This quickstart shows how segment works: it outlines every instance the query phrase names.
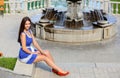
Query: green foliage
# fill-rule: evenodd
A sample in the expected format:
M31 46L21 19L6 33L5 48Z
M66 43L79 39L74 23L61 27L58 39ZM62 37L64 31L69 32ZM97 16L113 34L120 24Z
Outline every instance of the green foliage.
M3 67L8 69L13 70L15 66L17 58L5 57L1 57L0 60L0 67Z
M116 11L117 5L115 4L113 4L113 13L116 14L117 12ZM120 4L118 4L118 12L120 15ZM120 0L110 0L116 2L120 2Z
M120 0L112 0L110 1L115 1L120 2Z

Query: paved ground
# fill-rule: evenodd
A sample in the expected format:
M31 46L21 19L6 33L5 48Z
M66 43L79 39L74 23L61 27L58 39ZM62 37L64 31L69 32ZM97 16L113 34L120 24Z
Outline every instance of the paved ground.
M18 30L20 24L21 18L22 20L23 15L15 15L9 16L11 15L6 15L2 18L0 15L0 52L1 50L4 54L4 56L12 57L16 57L18 53L19 45L17 42L17 38Z
M47 49L52 52L51 53L55 59L56 64L63 68L64 69L68 70L72 73L68 76L64 78L68 78L107 78L120 78L120 43L120 32L119 34L120 28L119 26L120 22L120 16L117 16L118 22L117 21L118 30L118 34L112 39L106 41L89 43L74 44L66 43L61 43L48 41L37 39L37 40L43 49ZM18 30L22 17L26 15L5 15L4 18L0 17L0 52L1 50L4 54L4 56L15 57L17 57L19 48L19 43L18 45L17 40ZM44 65L44 63L38 63L36 66L34 78L59 78L59 77L49 72L51 70L47 67L49 66ZM46 70L48 71L45 71Z
M67 76L62 78L120 78L120 64L116 63L61 63L57 65L59 65L59 66L66 70L69 70L70 72L71 73ZM40 63L36 66L36 70L34 78L60 78L60 77L52 73L51 72L47 65L42 64L44 63Z

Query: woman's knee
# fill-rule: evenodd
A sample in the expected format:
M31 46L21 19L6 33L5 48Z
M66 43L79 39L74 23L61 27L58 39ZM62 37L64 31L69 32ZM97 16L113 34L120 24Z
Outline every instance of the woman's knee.
M45 60L45 56L41 55L37 55L36 60L35 58L35 62L37 62Z
M51 55L50 54L49 50L45 50L45 54L47 55Z
M47 61L48 59L49 58L43 55L42 55L38 57L40 58L39 59L42 61Z

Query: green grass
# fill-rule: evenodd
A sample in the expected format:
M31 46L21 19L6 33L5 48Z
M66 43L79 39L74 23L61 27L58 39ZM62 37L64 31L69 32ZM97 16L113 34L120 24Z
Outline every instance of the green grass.
M0 67L3 67L8 69L13 70L15 66L17 58L5 57L1 57L0 60Z

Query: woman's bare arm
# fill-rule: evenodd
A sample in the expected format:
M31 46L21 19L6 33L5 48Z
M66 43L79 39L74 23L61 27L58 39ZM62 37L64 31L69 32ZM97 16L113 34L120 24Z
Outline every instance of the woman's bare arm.
M38 43L35 39L34 35L31 33L33 41L33 46L34 44L35 48L39 49L37 50L39 51L43 54L44 54L43 50L41 48Z

